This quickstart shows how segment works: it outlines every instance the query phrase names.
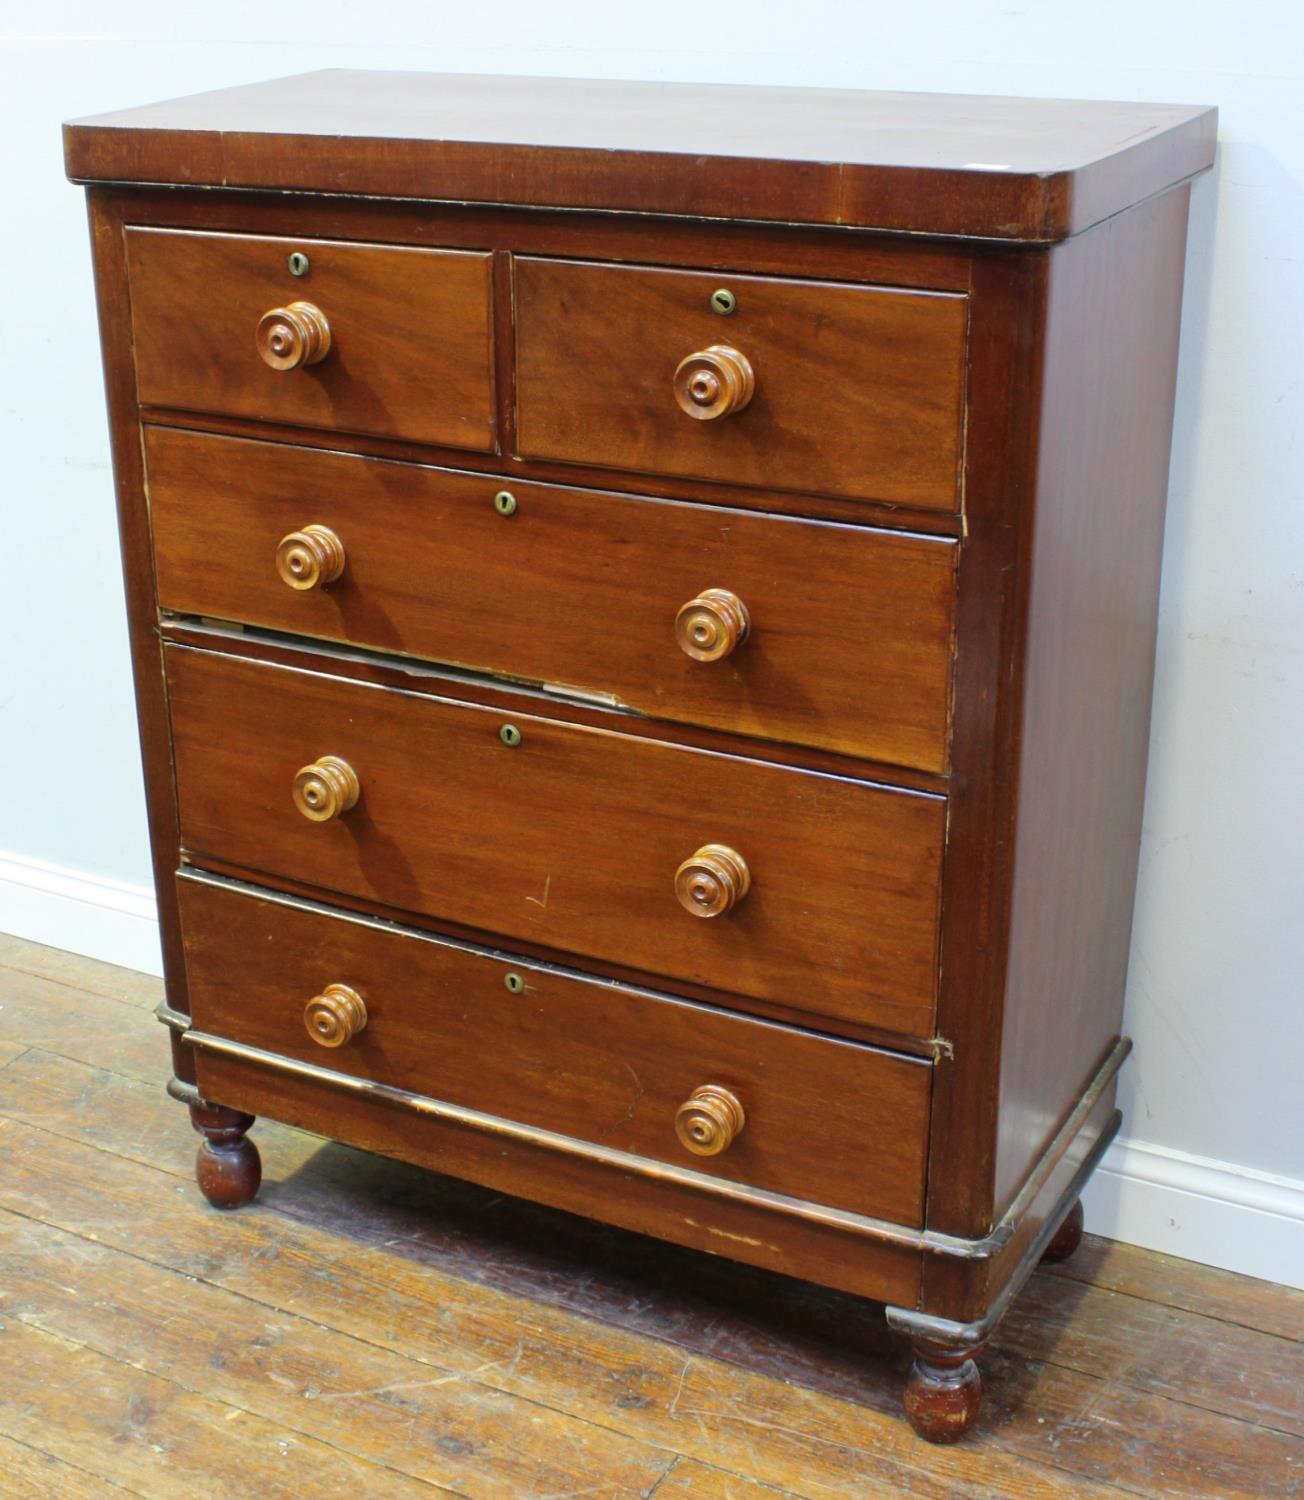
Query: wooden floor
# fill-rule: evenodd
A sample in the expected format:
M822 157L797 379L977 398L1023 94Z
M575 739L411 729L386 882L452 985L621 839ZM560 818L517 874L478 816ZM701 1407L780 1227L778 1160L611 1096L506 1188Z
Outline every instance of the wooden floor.
M985 1358L986 1408L974 1435L956 1449L934 1449L916 1440L896 1414L905 1356L873 1305L590 1225L260 1121L266 1182L255 1206L221 1216L200 1201L191 1176L195 1137L162 1086L169 1072L165 1034L148 1013L160 990L151 979L0 936L0 1494L7 1496L374 1500L440 1494L532 1500L577 1496L712 1500L881 1496L1289 1496L1304 1492L1304 1295L1089 1237L1073 1264L1036 1274Z

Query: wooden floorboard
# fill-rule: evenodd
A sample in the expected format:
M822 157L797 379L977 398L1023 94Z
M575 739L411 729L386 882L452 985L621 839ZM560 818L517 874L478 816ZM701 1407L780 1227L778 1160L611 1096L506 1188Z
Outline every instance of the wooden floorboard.
M1067 1262L1047 1270L1052 1276L1088 1283L1160 1305L1191 1311L1228 1323L1279 1334L1299 1342L1304 1341L1304 1292L1114 1241L1088 1236L1078 1253Z
M157 982L8 939L0 944L0 1336L10 1348L0 1389L0 1493L183 1495L301 1495L646 1496L680 1500L909 1496L1289 1496L1304 1493L1300 1298L1282 1289L1090 1238L1071 1264L1035 1275L985 1358L986 1408L973 1437L953 1450L919 1443L897 1415L907 1355L874 1305L571 1218L259 1121L266 1184L254 1206L220 1217L201 1202L191 1179L195 1143L182 1108L165 1096L167 1039L147 1013Z
M42 1448L0 1435L0 1491L10 1500L49 1500L52 1496L62 1500L115 1500L142 1493L57 1458Z
M164 997L162 980L133 970L96 961L51 947L35 944L7 934L0 934L0 968L15 972L24 972L63 982L71 987L105 995L121 1003L151 1009Z

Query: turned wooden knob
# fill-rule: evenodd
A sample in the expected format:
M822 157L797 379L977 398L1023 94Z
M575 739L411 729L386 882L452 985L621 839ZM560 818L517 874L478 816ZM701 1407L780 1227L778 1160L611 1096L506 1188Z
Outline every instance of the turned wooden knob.
M676 615L675 632L677 643L686 654L699 661L709 662L727 657L747 638L750 627L749 614L742 600L729 590L708 589L682 606Z
M750 361L738 350L726 345L712 345L683 359L675 371L673 386L676 400L683 411L696 420L713 420L744 409L752 398L755 387L755 375Z
M310 821L323 822L338 818L357 803L360 792L359 780L351 766L338 756L326 755L299 770L294 777L292 794L295 806Z
M348 985L331 983L305 1006L304 1023L310 1037L319 1044L328 1047L339 1047L350 1041L363 1030L367 1023L367 1011L362 997Z
M707 844L680 865L675 874L675 892L682 906L692 914L705 918L714 917L730 910L746 896L751 884L751 875L745 859L733 849L719 844Z
M257 326L255 340L259 355L274 370L287 371L314 364L324 359L331 347L331 330L325 314L316 306L307 302L294 302L284 306L271 309L262 315Z
M342 574L346 561L344 547L338 535L325 526L310 524L300 531L292 532L281 539L276 548L275 561L278 574L282 581L293 589L303 591L325 586L337 580Z
M683 1146L694 1154L708 1156L718 1154L728 1148L744 1128L746 1117L741 1103L731 1091L719 1085L709 1084L698 1088L677 1110L675 1118L676 1135Z

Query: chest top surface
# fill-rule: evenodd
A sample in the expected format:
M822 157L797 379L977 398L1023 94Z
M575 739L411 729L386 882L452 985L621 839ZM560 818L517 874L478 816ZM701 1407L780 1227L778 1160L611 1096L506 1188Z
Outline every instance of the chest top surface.
M1063 239L1209 167L1213 158L1216 109L1172 105L787 88L339 70L326 70L82 119L65 125L66 168L75 181L293 190L538 207L721 217L1040 243Z

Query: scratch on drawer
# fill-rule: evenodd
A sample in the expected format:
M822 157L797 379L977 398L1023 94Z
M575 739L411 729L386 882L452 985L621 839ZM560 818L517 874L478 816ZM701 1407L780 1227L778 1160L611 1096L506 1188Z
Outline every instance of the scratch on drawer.
M686 1215L683 1222L692 1228L705 1230L708 1234L717 1237L759 1248L765 1248L779 1254L779 1247L749 1236L742 1235L723 1230L708 1224L704 1225Z

